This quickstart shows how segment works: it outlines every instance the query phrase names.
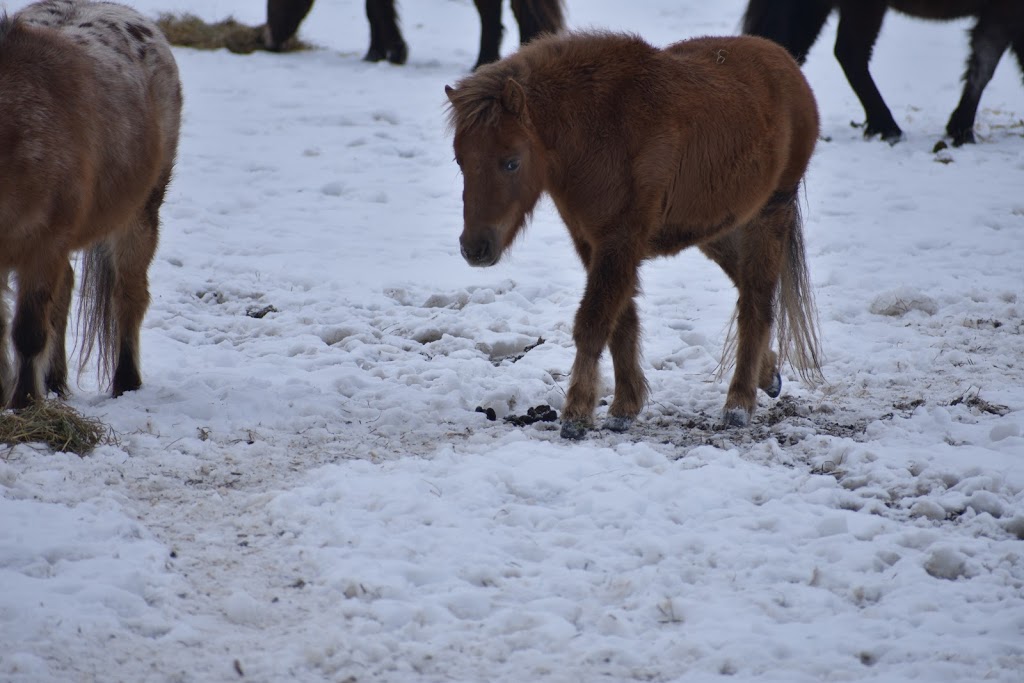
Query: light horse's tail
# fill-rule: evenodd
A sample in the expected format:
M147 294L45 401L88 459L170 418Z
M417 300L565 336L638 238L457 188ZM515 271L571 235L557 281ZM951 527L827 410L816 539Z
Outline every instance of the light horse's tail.
M101 386L109 384L117 358L119 344L118 327L114 299L114 292L117 278L116 267L110 245L107 241L102 241L81 254L81 285L76 332L81 348L79 359L79 375L83 372L94 351L98 351L97 364L97 373Z
M821 365L823 358L820 343L819 323L808 271L803 234L803 224L798 197L795 191L789 204L792 215L788 240L785 249L779 284L776 291L776 336L779 348L779 364L788 361L804 382L814 386L824 381Z

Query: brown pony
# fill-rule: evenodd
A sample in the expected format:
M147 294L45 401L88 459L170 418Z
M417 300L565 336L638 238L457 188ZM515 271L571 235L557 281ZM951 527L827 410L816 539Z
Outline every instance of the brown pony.
M157 245L159 213L176 154L182 102L177 66L164 36L150 20L120 4L79 0L48 0L30 5L11 17L0 13L0 290L6 289L10 271L17 275L16 309L11 332L18 365L13 373L4 349L8 312L0 301L0 406L24 407L50 390L63 397L68 392L64 339L75 277L68 261L72 252L84 249L80 319L84 332L82 367L98 342L101 375L111 377L114 396L140 387L139 330L149 300L147 271Z
M580 439L591 424L598 391L598 360L606 345L611 349L616 387L605 428L624 432L645 404L648 388L639 363L640 329L635 301L640 262L695 246L722 267L738 289L738 337L735 368L723 412L725 425L746 426L756 406L757 387L775 398L781 390L780 361L790 359L805 381L820 377L819 350L796 195L818 137L818 114L813 94L792 57L781 46L757 37L700 38L657 49L634 36L602 32L541 38L502 61L484 67L447 90L456 161L464 174L464 228L460 238L462 256L473 266L494 266L524 227L542 193L551 195L589 275L572 333L577 351L562 420L562 437ZM780 356L770 349L773 321L778 335Z

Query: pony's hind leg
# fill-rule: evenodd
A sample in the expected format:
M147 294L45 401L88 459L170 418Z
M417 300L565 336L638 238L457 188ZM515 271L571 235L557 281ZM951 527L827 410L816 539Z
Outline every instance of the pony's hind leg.
M616 322L609 344L615 375L615 385L614 398L603 428L617 432L624 432L631 426L636 417L643 408L649 391L647 383L639 364L640 352L640 324L635 302L630 300Z
M977 111L983 91L991 79L1002 55L1011 43L1013 27L1009 16L1000 16L998 11L982 13L971 33L971 51L964 79L964 89L957 107L952 114L947 124L946 131L952 139L954 146L976 142L973 130Z
M744 426L749 423L756 407L756 391L758 387L771 397L777 397L781 391L781 376L779 372L777 355L770 347L772 327L775 320L776 295L784 261L784 249L796 218L795 193L777 193L752 221L722 238L700 248L706 255L720 265L737 287L739 294L737 305L737 334L735 368L723 411L723 422L728 426Z
M68 394L67 376L66 333L74 283L74 271L69 262L55 288L49 319L50 340L49 345L49 361L44 383L47 389L62 398L66 398Z

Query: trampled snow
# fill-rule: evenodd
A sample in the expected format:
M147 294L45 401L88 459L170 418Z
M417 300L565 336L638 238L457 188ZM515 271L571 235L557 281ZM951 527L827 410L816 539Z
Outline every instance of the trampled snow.
M895 146L861 138L862 110L832 55L834 18L805 65L822 113L822 136L806 180L806 238L827 356L825 386L803 387L788 370L780 400L765 399L747 430L715 430L727 385L714 377L736 295L723 274L697 252L645 264L640 304L651 402L628 434L592 432L579 444L562 441L553 422L518 427L501 419L545 403L560 411L574 352L570 329L585 277L554 207L545 200L522 241L493 269L472 269L459 256L462 186L445 126L445 86L462 77L475 60L479 23L470 0L408 0L400 6L411 58L405 67L361 62L368 37L362 2L319 0L300 33L323 49L303 53L238 55L176 48L187 100L182 145L151 276L153 300L142 331L143 389L114 400L85 375L70 404L112 426L119 439L84 458L21 445L0 456L0 680L13 682L400 681L1024 681L1024 89L1016 60L1006 54L981 102L977 145L932 152L959 97L970 22L925 22L889 15L871 69L907 139ZM634 31L655 44L738 30L744 2L568 0L569 26ZM263 22L263 3L234 0L139 0L144 12L191 10L205 18ZM506 6L505 55L515 49L516 27ZM604 358L605 397L613 392L610 362Z

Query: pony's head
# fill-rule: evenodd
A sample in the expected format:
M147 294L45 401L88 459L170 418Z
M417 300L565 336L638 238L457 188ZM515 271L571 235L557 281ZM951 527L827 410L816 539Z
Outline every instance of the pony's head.
M464 227L460 238L461 254L471 266L487 267L495 264L525 226L544 188L545 169L544 150L531 121L526 92L519 82L509 76L502 77L497 65L483 69L453 88L445 86L451 104L450 123L453 130L455 159L463 174Z

